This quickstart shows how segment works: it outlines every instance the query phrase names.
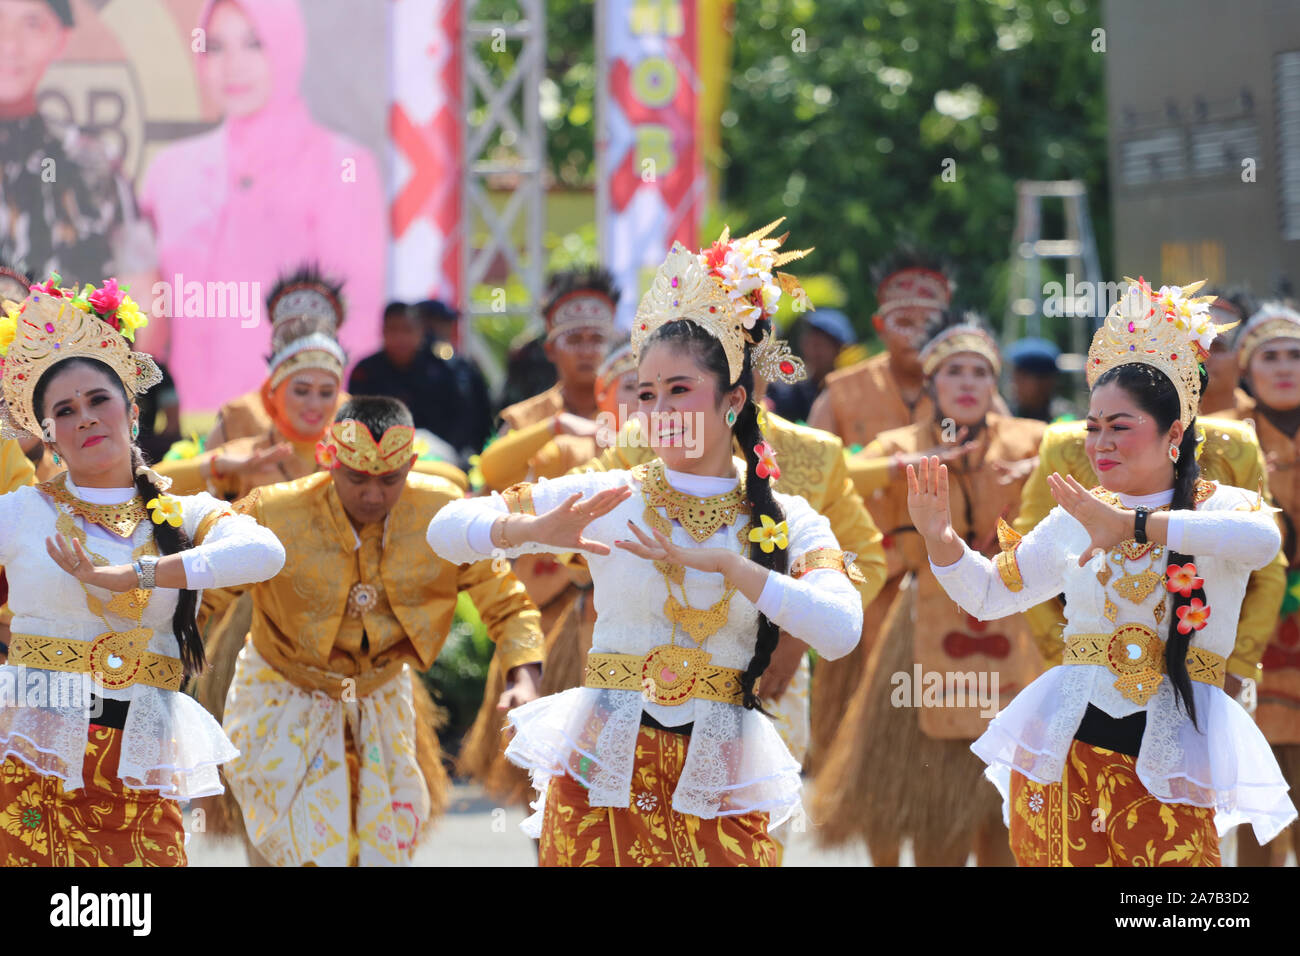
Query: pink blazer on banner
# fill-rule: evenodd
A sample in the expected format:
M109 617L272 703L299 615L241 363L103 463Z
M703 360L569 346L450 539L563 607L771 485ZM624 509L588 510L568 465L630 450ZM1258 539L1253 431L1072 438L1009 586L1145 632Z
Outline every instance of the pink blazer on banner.
M318 263L326 275L343 279L347 318L339 335L351 363L379 347L386 253L385 202L378 164L367 148L314 122L299 94L306 53L305 28L297 0L223 0L237 3L256 31L269 60L273 83L269 102L254 114L227 118L218 128L163 149L147 170L141 192L142 209L154 224L160 277L163 283L204 283L205 314L191 315L183 288L172 288L170 365L185 412L214 410L227 400L258 387L265 377L271 327L263 303L277 277L305 263ZM207 284L257 283L257 326L228 307L226 316L206 314ZM206 29L217 0L208 0L199 22ZM252 285L241 285L242 296L249 299Z

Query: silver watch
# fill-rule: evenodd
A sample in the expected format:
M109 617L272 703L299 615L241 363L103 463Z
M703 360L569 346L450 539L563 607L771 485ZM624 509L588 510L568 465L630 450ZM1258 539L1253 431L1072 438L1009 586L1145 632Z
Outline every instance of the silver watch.
M143 589L152 589L156 588L155 579L155 570L159 559L155 556L142 556L133 564L138 580L138 586Z

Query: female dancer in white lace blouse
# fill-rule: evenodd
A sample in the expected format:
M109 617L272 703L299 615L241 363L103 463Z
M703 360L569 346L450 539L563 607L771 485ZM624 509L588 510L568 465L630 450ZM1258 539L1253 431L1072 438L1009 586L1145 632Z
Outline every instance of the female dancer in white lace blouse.
M1215 333L1205 299L1189 298L1194 289L1163 288L1157 293L1139 281L1111 312L1088 353L1088 376L1092 389L1086 450L1103 486L1090 493L1072 478L1049 477L1058 506L1021 541L1008 540L994 562L971 551L953 532L948 514L947 469L934 459L908 471L910 514L929 551L931 566L947 593L972 615L991 620L1028 608L1063 590L1067 601L1063 664L1048 671L1021 692L972 746L1003 795L1013 851L1021 865L1219 865L1218 835L1245 820L1265 843L1297 816L1281 773L1260 731L1222 688L1248 574L1275 558L1281 538L1274 518L1257 493L1198 479L1195 416L1205 372L1198 365Z
M531 771L541 797L525 829L540 837L543 865L769 865L779 862L780 849L767 831L799 809L800 770L760 707L755 688L783 628L832 660L852 650L861 629L861 603L829 525L801 498L772 493L768 478L778 467L762 439L755 405L750 400L755 371L773 377L795 366L771 338L759 307L743 327L726 295L726 271L676 245L637 312L633 343L639 358L639 404L660 459L633 469L566 477L508 489L506 494L451 503L430 524L429 543L442 556L461 562L493 554L587 551L598 615L584 685L510 711L515 734L506 756ZM762 272L772 269L775 244L759 245L760 235L748 249ZM746 451L746 464L732 458L733 435Z
M159 378L150 356L130 351L119 330L140 318L111 282L88 297L47 283L11 313L13 337L6 335L0 420L4 433L40 433L67 470L50 481L0 497L0 563L7 569L13 618L9 662L0 671L0 861L5 865L185 865L181 801L222 791L216 767L237 754L214 719L195 700L179 692L186 677L203 667L203 646L194 620L199 589L262 580L280 571L285 552L273 534L209 495L170 497L134 443L139 412L133 398Z

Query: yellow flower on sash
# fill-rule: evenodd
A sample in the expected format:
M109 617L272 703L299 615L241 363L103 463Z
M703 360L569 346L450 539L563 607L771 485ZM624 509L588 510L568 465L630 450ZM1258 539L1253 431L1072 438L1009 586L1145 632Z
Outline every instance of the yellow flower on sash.
M164 521L174 527L178 527L183 523L182 504L179 498L166 494L162 494L146 503L146 507L151 511L153 523L161 525Z
M749 531L749 541L758 543L763 553L772 553L775 546L785 550L788 546L788 529L787 522L783 520L779 523L774 522L770 516L764 514L760 515L761 527L753 528Z

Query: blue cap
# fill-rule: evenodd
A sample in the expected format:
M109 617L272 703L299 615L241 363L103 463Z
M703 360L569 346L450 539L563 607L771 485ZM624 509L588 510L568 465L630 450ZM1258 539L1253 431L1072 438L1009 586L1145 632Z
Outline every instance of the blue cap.
M843 312L833 309L819 309L805 313L804 320L809 326L818 330L834 339L842 346L852 344L857 340L848 317Z
M1058 371L1057 360L1061 350L1054 342L1040 338L1025 338L1017 341L1005 352L1006 358L1014 368L1037 374L1051 374Z

